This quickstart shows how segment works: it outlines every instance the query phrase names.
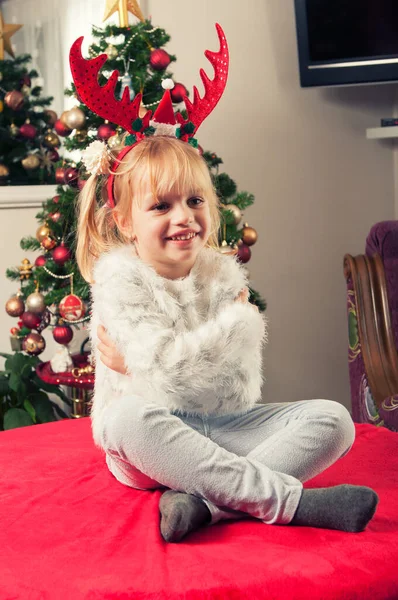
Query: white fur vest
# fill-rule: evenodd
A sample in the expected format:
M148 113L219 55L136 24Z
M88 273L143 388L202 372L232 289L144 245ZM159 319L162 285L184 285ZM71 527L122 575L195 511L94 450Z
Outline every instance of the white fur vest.
M234 301L242 288L248 284L244 268L231 256L223 255L210 248L203 248L187 278L172 280L159 276L153 267L143 262L137 255L133 246L126 246L103 254L95 264L92 297L91 339L96 366L95 389L91 415L95 442L100 445L103 411L111 403L117 402L120 396L135 394L177 412L220 415L246 411L260 399L262 380L262 345L265 340L265 320L251 305ZM108 369L98 358L96 328L101 322L125 359L128 375L121 375Z

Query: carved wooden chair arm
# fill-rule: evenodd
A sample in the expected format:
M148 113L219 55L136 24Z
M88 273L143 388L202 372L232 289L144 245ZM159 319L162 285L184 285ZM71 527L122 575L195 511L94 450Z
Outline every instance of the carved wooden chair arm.
M344 272L347 282L351 281L354 289L356 304L360 345L368 382L377 407L380 408L385 399L398 394L398 355L392 330L391 319L384 268L381 258L377 253L372 257L364 255L353 256L346 254L344 258Z

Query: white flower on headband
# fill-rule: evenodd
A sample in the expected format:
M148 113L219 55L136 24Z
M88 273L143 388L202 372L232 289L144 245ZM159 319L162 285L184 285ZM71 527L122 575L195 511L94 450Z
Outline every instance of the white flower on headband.
M108 147L103 141L96 140L87 146L87 148L82 153L82 161L87 171L88 172L94 175L101 174L109 174L111 154Z

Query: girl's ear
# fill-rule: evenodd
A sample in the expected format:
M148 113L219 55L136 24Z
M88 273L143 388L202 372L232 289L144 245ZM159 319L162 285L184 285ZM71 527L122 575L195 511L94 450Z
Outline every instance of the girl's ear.
M128 238L131 237L132 233L132 226L130 220L116 211L114 211L112 216L118 229L124 236Z

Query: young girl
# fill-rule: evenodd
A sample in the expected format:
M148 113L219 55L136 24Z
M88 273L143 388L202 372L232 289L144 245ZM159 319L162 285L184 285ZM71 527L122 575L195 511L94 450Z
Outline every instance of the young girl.
M236 259L217 251L217 234L220 221L218 200L206 164L192 142L192 132L180 121L184 136L178 138L176 123L170 123L171 102L168 90L151 121L147 121L126 147L110 168L106 149L98 156L86 155L86 164L93 172L81 193L78 232L77 260L83 276L92 283L92 309L91 334L96 363L96 376L92 415L94 441L105 451L108 468L120 483L141 490L168 488L160 500L160 530L165 541L176 542L198 527L225 519L237 519L250 516L267 523L315 526L353 532L362 531L375 512L378 496L367 487L343 485L332 488L303 490L302 482L315 476L349 451L354 439L354 426L344 406L324 399L278 404L256 404L261 396L262 372L262 349L265 338L264 318L247 300L247 277ZM92 108L93 96L86 83L92 71L71 48L72 71L80 97Z

